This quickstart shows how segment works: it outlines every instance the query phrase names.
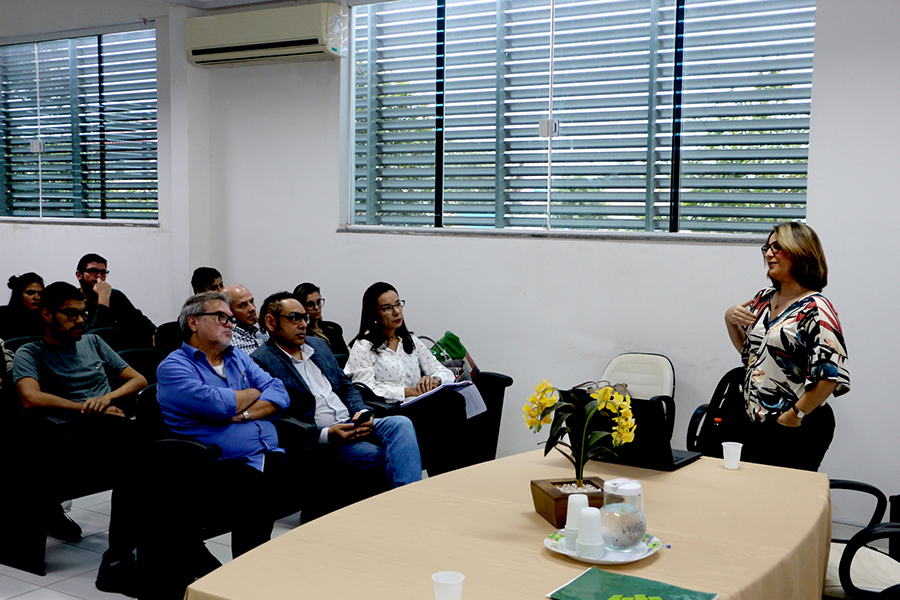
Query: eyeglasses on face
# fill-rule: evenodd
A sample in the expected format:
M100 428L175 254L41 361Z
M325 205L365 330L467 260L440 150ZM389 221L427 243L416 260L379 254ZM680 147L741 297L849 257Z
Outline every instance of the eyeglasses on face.
M308 310L318 307L321 308L325 303L325 298L320 298L315 301L309 301L304 303L303 306Z
M233 326L236 322L236 318L221 311L216 311L218 312L201 313L200 316L215 316L220 325L226 325L226 323L231 323Z
M783 247L776 241L770 244L766 244L761 247L761 251L764 256L771 248L773 255L776 255L783 250Z
M86 309L80 311L76 309L72 308L68 308L57 311L62 314L70 321L76 321L80 316L83 320L87 320L89 313Z
M278 316L285 319L289 320L292 324L298 324L302 322L308 323L310 321L310 317L308 313L293 312L288 314L279 314Z
M109 272L108 270L104 269L91 268L87 268L84 272L89 274L93 276L108 276Z
M405 300L398 300L395 304L390 304L382 305L378 307L378 311L385 314L392 312L394 309L401 310L405 305Z

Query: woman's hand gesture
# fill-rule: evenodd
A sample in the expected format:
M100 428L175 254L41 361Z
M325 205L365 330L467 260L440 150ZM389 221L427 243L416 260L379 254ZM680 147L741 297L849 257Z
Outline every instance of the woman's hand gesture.
M726 323L740 327L752 326L756 319L756 315L749 310L752 300L748 300L747 302L730 307L725 314L725 319Z

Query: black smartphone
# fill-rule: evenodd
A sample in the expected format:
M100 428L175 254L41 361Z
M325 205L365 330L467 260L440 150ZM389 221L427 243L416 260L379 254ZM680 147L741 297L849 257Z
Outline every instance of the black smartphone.
M356 420L353 420L353 424L354 428L357 428L364 423L368 422L374 413L374 411L370 410L366 410L361 412L359 416Z

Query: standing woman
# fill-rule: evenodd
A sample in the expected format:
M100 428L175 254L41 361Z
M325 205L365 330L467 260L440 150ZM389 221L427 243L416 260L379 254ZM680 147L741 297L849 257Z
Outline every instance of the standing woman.
M0 339L8 340L21 337L34 336L43 336L46 325L41 315L39 306L41 293L44 287L43 280L37 273L29 272L19 276L11 276L8 281L8 286L12 291L8 305L0 307Z
M847 352L837 311L820 292L827 284L827 264L818 236L811 228L797 221L775 226L762 250L772 287L765 288L748 301L729 308L724 316L731 341L741 354L746 369L744 387L746 421L740 425L738 437L744 444L744 458L748 461L814 471L818 469L833 437L835 423L833 411L826 401L828 397L845 394L850 388Z
M421 341L408 330L402 314L405 301L401 300L395 288L388 283L377 282L364 292L359 333L353 341L348 362L344 370L352 382L365 384L375 393L385 398L401 400L420 395L437 387L443 383L451 383L455 379L453 373L438 362Z
M326 341L336 358L342 356L346 357L350 352L344 340L342 327L335 322L322 320L322 309L325 303L325 299L321 297L320 288L312 283L306 282L300 284L294 288L293 295L304 307L310 318L307 328L307 335L312 335ZM339 358L339 364L343 365Z

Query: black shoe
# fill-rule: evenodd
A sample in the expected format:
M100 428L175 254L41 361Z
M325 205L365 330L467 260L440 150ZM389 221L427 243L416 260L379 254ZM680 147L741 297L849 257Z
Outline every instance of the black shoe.
M104 558L101 564L95 584L98 590L109 593L119 593L134 598L138 597L137 572L136 563L132 554L127 556L120 560L111 561Z
M79 525L76 523L66 514L61 505L55 505L49 518L48 529L48 535L61 541L73 543L82 540L82 531Z

